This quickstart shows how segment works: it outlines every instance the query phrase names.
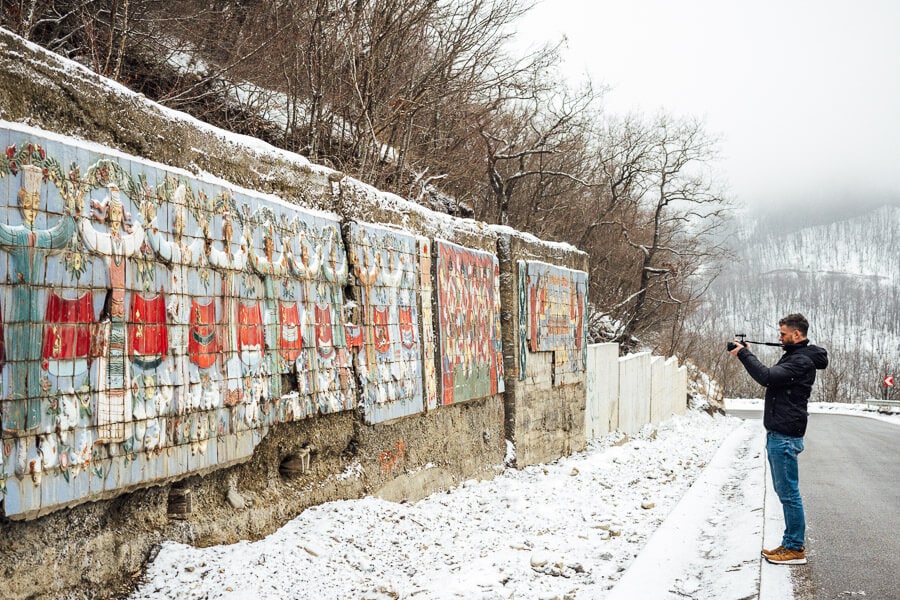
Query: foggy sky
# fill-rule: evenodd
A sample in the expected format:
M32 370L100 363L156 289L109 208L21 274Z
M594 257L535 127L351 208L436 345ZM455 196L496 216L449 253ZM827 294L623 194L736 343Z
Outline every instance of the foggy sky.
M564 69L573 80L586 71L595 83L612 86L603 103L609 112L642 111L650 116L661 108L677 115L689 114L704 118L708 131L722 136L722 170L733 197L751 206L797 196L808 199L833 194L848 197L894 194L900 197L900 2L893 0L794 0L743 2L731 0L545 0L518 26L519 35L524 42L568 39Z

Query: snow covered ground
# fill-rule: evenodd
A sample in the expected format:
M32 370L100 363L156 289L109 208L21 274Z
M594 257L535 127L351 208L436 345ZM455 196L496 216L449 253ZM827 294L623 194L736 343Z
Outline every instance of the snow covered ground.
M132 599L194 598L385 599L526 599L746 598L792 599L788 568L760 563L759 550L762 545L777 546L781 533L780 511L764 472L764 437L760 422L693 412L674 418L627 441L614 434L592 443L585 452L542 466L506 471L492 481L470 481L449 492L436 494L413 504L396 504L374 498L334 502L310 508L276 532L261 541L199 549L176 543L164 543ZM760 401L732 401L728 407L757 408ZM840 411L860 414L858 405L846 405ZM884 417L900 423L900 416Z

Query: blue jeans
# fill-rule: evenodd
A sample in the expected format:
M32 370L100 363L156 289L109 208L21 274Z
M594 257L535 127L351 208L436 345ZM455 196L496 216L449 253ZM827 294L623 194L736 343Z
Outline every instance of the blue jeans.
M769 465L774 488L782 504L785 524L785 529L781 545L789 549L799 550L804 546L805 536L805 516L799 489L798 456L804 449L803 438L790 436L774 432L768 432L766 447Z

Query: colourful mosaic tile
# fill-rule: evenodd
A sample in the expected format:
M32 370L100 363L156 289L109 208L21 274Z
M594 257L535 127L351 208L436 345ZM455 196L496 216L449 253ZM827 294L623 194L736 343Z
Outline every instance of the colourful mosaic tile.
M586 356L586 296L588 280L587 273L535 261L519 261L520 378L524 377L528 352L554 352L555 381L559 381L562 374L584 372Z
M359 299L356 314L350 322L361 326L362 344L356 355L357 371L360 377L365 422L375 423L420 412L424 409L422 364L420 351L419 296L418 288L420 261L415 237L408 234L372 225L352 223L348 226L350 262Z
M436 285L439 322L440 363L442 396L441 403L445 405L504 392L502 347L500 324L499 263L494 255L438 240L435 244L437 267Z
M101 154L20 131L3 131L9 142L0 156L0 284L3 458L0 479L6 515L30 514L104 493L194 472L249 456L260 436L245 434L271 425L354 408L356 388L345 330L343 289L348 280L348 261L337 219L117 154Z

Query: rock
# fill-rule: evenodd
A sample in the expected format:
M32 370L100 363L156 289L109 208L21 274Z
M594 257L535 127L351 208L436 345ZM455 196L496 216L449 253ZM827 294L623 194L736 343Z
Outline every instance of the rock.
M549 563L550 559L548 555L544 552L540 551L536 551L532 553L530 561L531 566L534 568L538 568L543 567Z
M235 486L230 486L226 495L226 498L229 504L234 508L238 510L242 510L246 507L246 503L241 494L237 490Z
M647 500L643 500L641 504L641 508L647 510L651 509L655 507L655 503L651 502Z

